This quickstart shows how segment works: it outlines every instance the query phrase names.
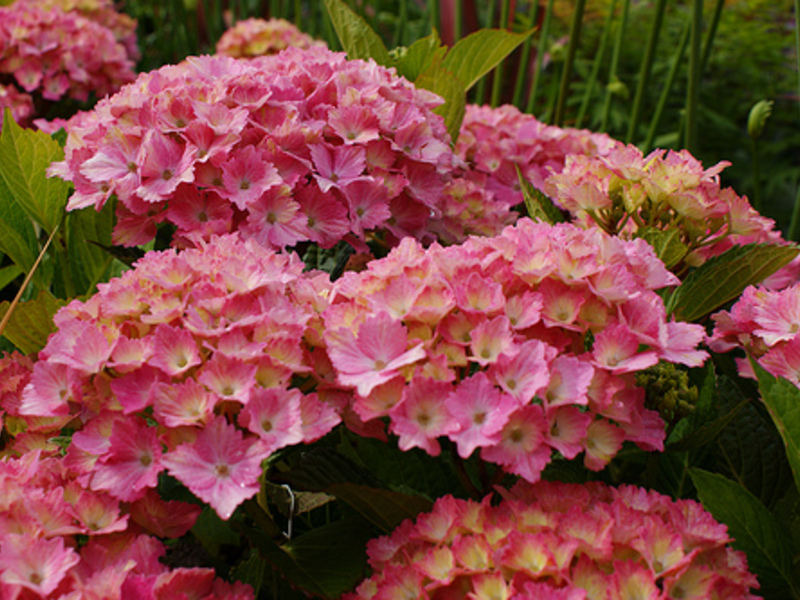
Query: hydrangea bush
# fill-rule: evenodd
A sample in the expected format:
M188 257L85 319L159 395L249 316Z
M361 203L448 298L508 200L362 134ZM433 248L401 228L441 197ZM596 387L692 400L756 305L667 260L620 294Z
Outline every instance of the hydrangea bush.
M0 277L18 284L22 273L34 273L20 304L0 304L0 333L21 351L0 357L0 598L72 599L287 598L628 599L783 597L800 589L792 570L796 490L791 484L798 433L791 401L800 401L797 379L776 384L755 370L768 413L747 405L755 390L719 352L742 347L768 366L770 353L782 352L787 371L794 367L796 264L764 287L754 287L797 255L743 198L719 186L721 164L706 169L686 152L641 153L603 135L547 126L510 108L468 107L459 141L451 143L466 88L494 66L474 40L489 39L509 51L525 37L486 31L457 49L441 48L437 36L392 55L334 0L326 0L337 28L358 38L342 42L359 60L318 47L247 59L205 55L147 73L66 123L66 148L46 134L9 125L0 138L1 252ZM130 268L110 258L128 256L114 243L141 247ZM517 178L517 173L552 196L556 210ZM103 13L108 4L81 3L72 8ZM347 244L363 253L345 267ZM742 440L731 431L758 431Z
M289 47L294 47L306 49L316 46L325 46L324 42L316 40L301 31L294 25L284 19L274 18L270 19L250 18L238 22L224 33L216 45L216 53L237 58L250 58L260 56L276 54Z

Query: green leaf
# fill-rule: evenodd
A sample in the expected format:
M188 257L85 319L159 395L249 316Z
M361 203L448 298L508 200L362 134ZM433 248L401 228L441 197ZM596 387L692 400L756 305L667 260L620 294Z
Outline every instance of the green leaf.
M49 234L60 221L64 210L69 189L69 183L58 178L48 178L45 171L51 163L64 158L64 152L58 142L44 132L19 127L11 116L10 109L5 112L2 134L0 138L0 176L8 190L30 218L35 221Z
M66 241L70 272L77 295L82 295L93 291L97 283L103 280L108 268L112 261L112 255L102 247L111 245L111 233L114 222L114 213L112 203L107 203L100 212L90 209L70 212L67 218Z
M5 254L26 273L32 268L38 255L39 249L36 233L32 223L21 206L17 203L0 176L0 250Z
M380 489L348 483L334 485L328 488L327 492L335 495L338 499L347 504L366 519L381 529L384 533L388 533L395 529L402 521L416 517L419 513L431 510L433 505L431 501L421 496L411 495L384 489Z
M735 246L721 255L710 259L690 274L682 284L672 294L666 302L667 311L678 319L687 322L696 321L739 296L746 287L757 284L790 262L800 251L797 246L782 246L767 244L751 244L742 246Z
M449 51L444 59L444 66L451 71L459 79L466 90L470 89L478 80L494 68L519 45L533 33L534 29L518 34L513 33L506 30L490 29L481 29L459 40Z
M191 530L193 535L198 539L210 556L216 559L222 557L222 550L223 546L228 546L237 547L241 545L241 536L234 528L232 522L221 519L213 509L206 505Z
M452 71L442 65L440 61L436 60L422 73L418 77L414 82L417 87L429 90L442 97L446 103L434 109L434 113L443 117L448 132L454 145L457 140L464 117L466 104L466 90L461 82Z
M751 359L751 363L758 379L759 390L763 401L782 439L786 449L786 453L797 487L800 488L800 390L791 382L783 378L775 378L758 364L755 360Z
M19 303L14 310L3 332L3 336L16 346L23 354L35 354L44 347L50 334L57 331L52 317L66 302L56 298L47 291L41 291L36 299ZM10 304L8 301L0 303L0 319L4 316Z
M689 248L680 239L680 232L676 227L675 229L663 230L653 227L641 227L636 233L636 237L641 238L648 242L653 248L659 259L670 269L682 260L688 253Z
M317 527L282 546L277 545L272 538L257 529L249 528L244 531L263 557L278 568L293 584L315 595L325 598L335 598L353 587L363 578L366 568L366 542L374 536L368 523L359 517L350 517Z
M704 507L719 521L727 525L729 535L735 540L732 546L746 553L749 567L758 577L762 587L771 587L795 590L791 580L792 561L791 549L783 531L763 504L746 489L721 475L697 469L690 469L689 473L698 491L698 495Z
M739 380L720 377L718 402L722 411L726 411L738 404L745 403L718 438L715 450L716 471L736 481L747 489L769 508L793 485L793 479L783 443L763 404L749 400L756 397L757 392L754 388L751 393L740 389Z
M415 82L421 74L429 68L436 62L441 61L448 50L443 47L437 34L434 31L432 34L424 38L419 39L406 49L405 54L397 60L396 66L398 73L410 81Z
M343 48L350 59L366 59L371 58L377 63L384 66L392 66L392 60L387 49L380 38L367 23L341 0L325 0L325 5Z
M269 566L263 558L259 555L257 551L251 550L248 557L242 561L231 571L231 579L243 582L253 586L255 597L258 598L265 580L265 576L269 569Z
M552 200L528 181L523 175L519 167L515 165L519 182L523 195L527 211L530 218L552 224L564 222L565 218L561 211L556 207Z
M0 291L4 288L9 284L21 274L23 273L22 269L15 265L9 265L0 269Z

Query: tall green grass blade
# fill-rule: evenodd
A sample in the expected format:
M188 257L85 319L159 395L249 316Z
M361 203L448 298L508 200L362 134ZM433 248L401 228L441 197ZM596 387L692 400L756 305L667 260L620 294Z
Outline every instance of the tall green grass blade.
M547 50L547 44L549 40L551 23L553 14L554 0L548 0L543 21L542 29L537 47L536 65L529 95L525 110L526 113L535 114L534 112L543 66L544 55Z
M626 139L626 143L632 143L637 131L644 108L645 95L649 88L649 83L666 7L666 0L657 0L653 16L653 20L649 34L638 77L637 86Z
M569 36L569 42L567 50L566 57L562 70L558 96L555 111L554 124L559 127L563 126L566 114L566 107L575 59L579 43L586 0L576 0Z
M614 94L612 88L612 84L617 81L617 75L622 47L624 42L630 5L631 0L623 0L623 5L620 19L617 24L617 28L610 66L609 65L608 82L606 87L602 110L601 122L599 131L603 132L607 131L612 99Z
M703 45L701 65L701 73L705 72L711 53L714 41L725 3L725 0L716 0L716 2Z
M491 96L491 107L497 107L500 102L500 98L504 82L503 79L503 64L501 61L497 66L494 71ZM501 9L499 29L504 30L508 29L509 9L510 0L501 0Z
M685 147L691 154L696 154L697 148L699 97L699 91L702 73L701 69L702 53L702 34L703 0L692 0L692 29L689 47L689 72L685 112L686 118L686 130Z
M530 36L523 44L521 56L518 68L512 100L512 104L521 109L522 107L522 98L523 88L528 72L533 36ZM538 12L539 3L538 0L531 0L526 25L529 29L534 28Z
M691 22L687 20L677 47L667 76L664 83L657 105L650 122L644 143L640 146L641 150L646 153L652 149L657 131L671 91L683 60L691 29Z
M601 36L599 45L586 86L586 88L575 123L575 128L581 128L584 119L590 102L593 95L600 68L604 61L606 48L609 40L616 8L617 0L611 0Z

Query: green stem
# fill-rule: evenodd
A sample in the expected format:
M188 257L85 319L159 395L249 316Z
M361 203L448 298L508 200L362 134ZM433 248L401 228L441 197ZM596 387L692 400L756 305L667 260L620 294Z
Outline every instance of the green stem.
M496 107L500 102L500 98L502 90L503 78L503 62L500 62L495 69L491 95L491 106ZM499 29L505 30L508 26L509 8L510 0L501 0L501 9Z
M538 90L538 86L543 65L543 60L549 38L549 30L553 12L554 0L549 0L545 12L543 25L537 49L536 64L531 89L525 111L527 113L533 113Z
M527 74L530 57L533 35L527 37L523 45L522 51L515 84L512 101L513 105L521 108L523 85ZM531 0L528 16L528 21L526 29L530 29L535 25L539 5L538 0Z
M600 68L603 62L606 47L609 39L616 7L617 0L611 0L602 33L598 49L592 66L592 70L589 77L584 95L575 124L575 128L580 128L588 108L598 76Z
M453 25L454 31L454 44L460 40L462 35L462 0L456 0L453 2L454 8L454 12L453 17L454 21Z
M686 132L685 147L691 154L696 154L697 148L699 93L700 80L702 75L701 68L701 49L703 0L693 0L692 7L692 28L689 52L689 73L686 104Z
M787 235L787 240L796 242L800 241L800 185L798 185L798 189L792 213L789 229Z
M399 22L395 30L395 34L393 40L393 47L397 47L401 45L403 41L408 16L407 13L407 0L400 0L399 7Z
M652 148L654 143L657 130L668 100L670 92L673 86L680 68L689 38L689 34L691 30L691 24L688 20L682 33L660 97L649 126L646 138L640 149L645 153L649 152Z
M701 65L701 73L705 72L706 67L709 59L719 23L725 3L725 0L717 0L712 16L703 46Z
M653 22L649 34L647 44L641 64L633 107L626 139L626 143L631 143L636 133L644 106L644 99L648 86L657 47L666 6L666 0L657 0L656 6L654 12Z
M608 80L603 104L600 131L607 131L613 92L610 85L617 80L617 72L626 29L630 5L630 0L624 0L621 17L618 25L617 34L615 39L611 62L609 69Z
M486 100L486 88L489 75L487 74L486 76L482 77L476 86L474 95L475 103L479 105L485 104ZM490 0L488 6L487 13L487 18L483 25L486 28L491 28L493 24L493 20L495 5L495 0ZM462 0L456 0L457 4Z
M760 176L760 169L758 155L758 145L756 137L751 137L752 147L753 185L753 198L752 205L754 209L760 213L763 211Z
M569 90L574 63L578 47L586 0L576 0L570 32L569 41L566 58L562 74L555 114L554 124L559 127L563 126L565 118L567 98L569 94Z

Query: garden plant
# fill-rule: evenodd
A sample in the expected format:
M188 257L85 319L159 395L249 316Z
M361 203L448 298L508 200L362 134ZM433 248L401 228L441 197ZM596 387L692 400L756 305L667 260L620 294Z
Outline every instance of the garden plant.
M728 2L597 0L480 3L467 0L143 2L115 6L108 0L16 0L0 3L0 421L0 599L358 599L571 600L800 598L800 196L798 185L800 7L742 0ZM740 39L764 39L793 26L798 34L740 61L754 83L743 99L708 100L737 76L716 68L736 58ZM762 69L796 73L790 88L757 79ZM740 125L726 111L743 110Z

